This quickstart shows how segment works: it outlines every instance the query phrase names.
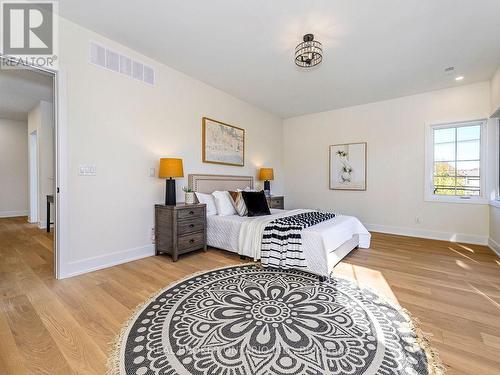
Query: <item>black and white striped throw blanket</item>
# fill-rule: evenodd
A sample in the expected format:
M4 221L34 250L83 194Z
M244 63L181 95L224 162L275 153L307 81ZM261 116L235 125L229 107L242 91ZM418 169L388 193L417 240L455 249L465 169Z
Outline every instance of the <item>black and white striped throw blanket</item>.
M302 241L301 230L331 219L335 217L335 213L330 213L315 211L311 211L291 216L279 218L271 222L265 227L262 238L261 259L261 263L263 267L292 268L306 268L307 264L301 248Z

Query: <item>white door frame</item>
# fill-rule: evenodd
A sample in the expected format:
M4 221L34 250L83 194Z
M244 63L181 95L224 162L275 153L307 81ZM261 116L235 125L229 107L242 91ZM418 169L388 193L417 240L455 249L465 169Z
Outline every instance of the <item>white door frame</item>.
M36 129L28 135L29 139L29 149L28 153L29 159L29 217L28 221L31 223L38 223L39 199L39 188L38 184L39 180L38 167L39 167L38 156L38 134Z
M56 226L55 230L54 269L54 274L57 279L61 279L67 276L66 268L69 251L69 227L68 194L68 152L67 137L68 133L67 118L67 95L66 76L64 71L60 69L54 75L55 132L55 199L55 218Z
M54 274L55 278L60 279L66 277L65 267L69 248L68 243L69 222L68 217L68 200L67 183L68 175L67 170L68 166L67 131L67 95L65 74L62 69L55 70L26 65L25 67L36 72L53 75L54 130L55 156L55 190L54 194L55 212L54 253ZM0 53L0 59L14 60L8 56ZM14 61L18 64L18 60Z

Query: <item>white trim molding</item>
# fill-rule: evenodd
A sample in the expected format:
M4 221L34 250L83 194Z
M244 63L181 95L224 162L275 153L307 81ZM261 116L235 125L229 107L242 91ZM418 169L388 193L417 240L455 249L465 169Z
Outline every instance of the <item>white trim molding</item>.
M66 269L68 265L69 251L69 197L68 186L69 152L68 147L67 90L67 84L66 73L61 67L55 76L54 94L55 112L57 115L55 117L55 158L56 178L55 183L56 187L55 198L55 223L56 221L55 235L54 274L57 279L63 278L63 275L68 273Z
M97 256L67 263L62 271L60 275L60 279L67 278L102 269L125 263L155 255L155 251L153 243L145 246L124 250L101 256Z
M46 229L47 227L46 223L44 223L38 222L38 228L41 229ZM55 223L51 223L50 226L50 228L55 228Z
M500 244L491 238L490 237L488 241L488 245L496 254L496 255L500 257Z
M422 238L446 241L480 245L488 245L488 236L469 234L446 232L435 231L424 229L420 229L400 227L375 224L365 224L366 228L370 231L397 235Z
M28 216L28 211L26 210L22 210L24 211L0 211L0 218L4 218L19 217Z

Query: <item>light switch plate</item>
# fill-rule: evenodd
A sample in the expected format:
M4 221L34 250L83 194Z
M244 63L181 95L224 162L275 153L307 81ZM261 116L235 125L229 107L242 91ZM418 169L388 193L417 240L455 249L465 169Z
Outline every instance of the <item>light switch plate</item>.
M95 165L85 164L81 164L80 166L79 164L78 175L81 176L96 176L96 167Z
M156 177L156 172L155 168L150 168L149 171L149 176L152 177Z

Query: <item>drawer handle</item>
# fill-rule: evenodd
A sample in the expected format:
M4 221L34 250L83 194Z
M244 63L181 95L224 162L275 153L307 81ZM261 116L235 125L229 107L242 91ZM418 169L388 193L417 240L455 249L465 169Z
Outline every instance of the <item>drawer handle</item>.
M194 214L194 211L190 211L189 214L192 215Z
M189 242L192 243L196 241L194 239L190 239Z
M193 224L190 224L189 227L192 228L196 225Z

